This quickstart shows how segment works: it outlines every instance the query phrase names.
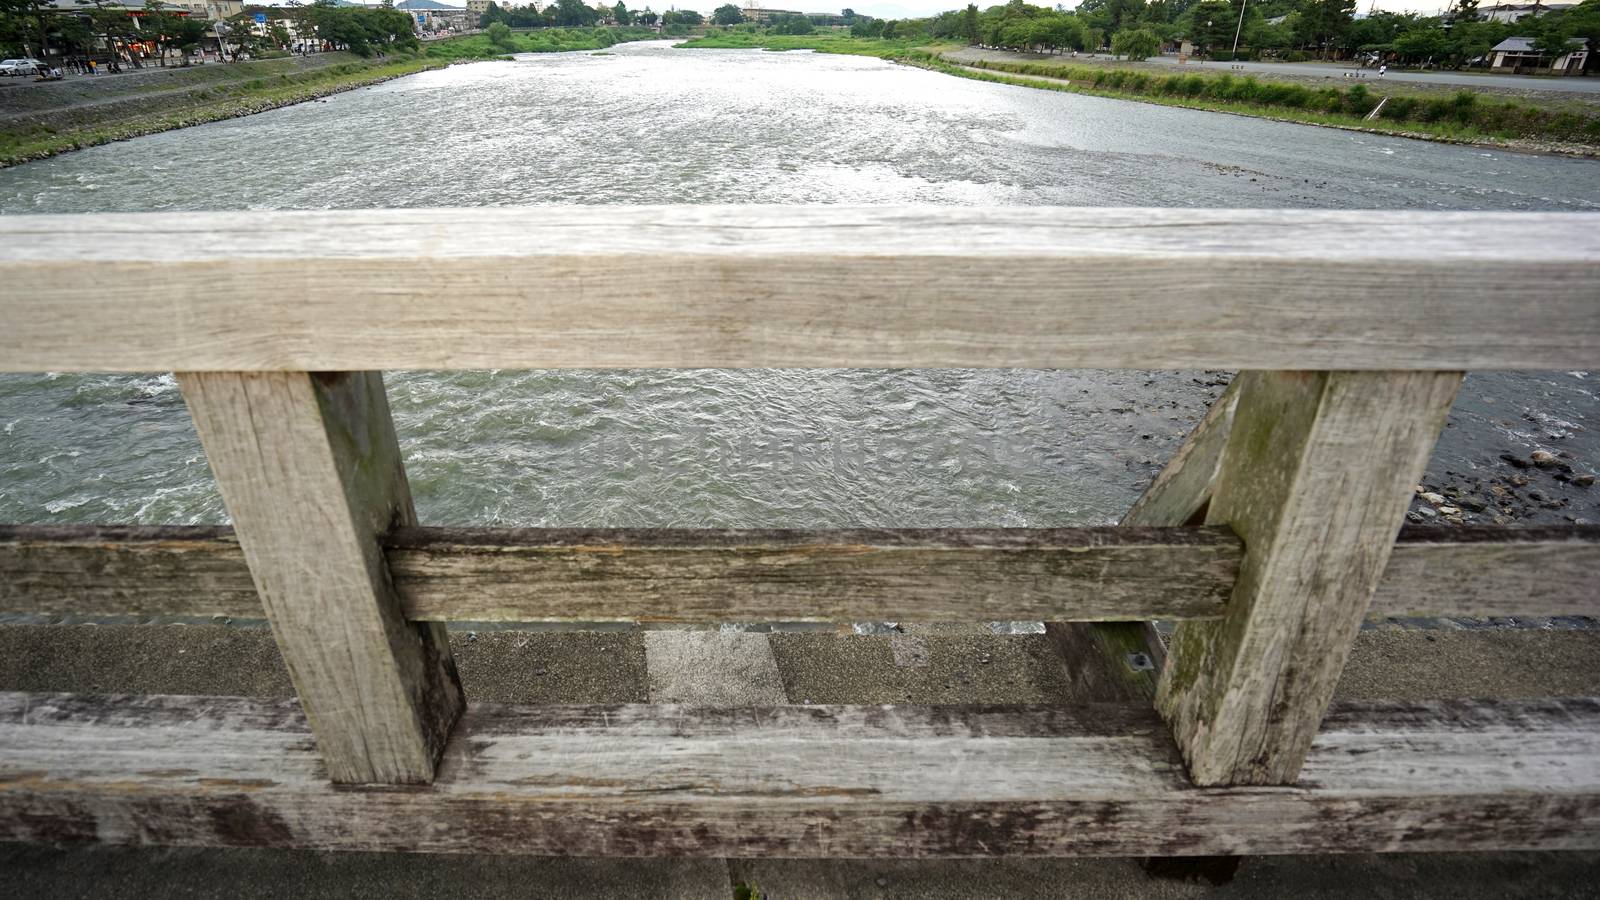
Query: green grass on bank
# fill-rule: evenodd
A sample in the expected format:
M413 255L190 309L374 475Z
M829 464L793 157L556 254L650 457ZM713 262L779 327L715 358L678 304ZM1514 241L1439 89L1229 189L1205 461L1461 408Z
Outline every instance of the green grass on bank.
M640 28L612 27L587 28L548 28L514 31L509 34L510 48L495 44L483 33L435 42L427 46L424 54L432 60L461 61L504 58L512 53L530 53L599 50L630 41L660 39L652 30Z
M1141 94L1082 85L1043 81L1020 75L963 69L937 61L926 63L912 60L912 64L976 80L1039 89L1076 93L1177 107L1243 115L1293 123L1368 129L1403 136L1460 142L1471 142L1510 136L1487 134L1471 127L1448 122L1425 125L1412 123L1368 122L1360 116L1339 112L1322 112L1301 109L1293 110L1259 103L1207 100L1203 98Z
M977 61L961 65L1007 74L1071 80L1070 87L1030 81L1025 86L1075 89L1087 93L1321 124L1332 124L1462 140L1486 138L1548 140L1600 146L1600 115L1557 109L1462 90L1446 97L1392 95L1373 121L1364 120L1383 98L1368 85L1318 88L1230 75L1159 75L1141 71L1052 63ZM941 70L956 69L952 74L979 75L935 58Z
M913 42L852 37L841 32L796 36L724 30L685 42L679 47L784 50L801 49L884 58L977 80L1247 115L1301 123L1370 129L1399 135L1457 141L1521 139L1562 142L1600 147L1600 115L1486 95L1464 89L1450 96L1392 96L1372 122L1365 119L1383 97L1366 84L1324 88L1224 74L1164 75L1126 69L1044 62L977 61L955 65L941 55L954 47L917 46ZM1042 81L1037 78L1064 79L1071 84Z
M714 31L675 46L688 49L762 49L778 51L795 50L809 50L838 54L872 56L887 59L898 59L923 46L923 42L857 38L844 33L835 32L806 35L784 35L738 31Z

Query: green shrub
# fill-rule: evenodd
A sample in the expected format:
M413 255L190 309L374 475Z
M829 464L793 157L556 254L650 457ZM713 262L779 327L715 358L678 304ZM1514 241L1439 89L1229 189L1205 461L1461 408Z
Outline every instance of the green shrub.
M1131 60L1142 60L1159 53L1161 42L1155 33L1146 29L1132 29L1124 28L1113 36L1111 47L1114 54L1126 57Z
M1344 107L1349 113L1360 116L1366 116L1377 103L1367 86L1358 84L1350 89L1346 94L1344 100Z
M491 23L485 30L485 35L493 47L513 53L517 48L510 27L503 22L496 21Z
M1418 103L1415 98L1407 97L1393 97L1388 100L1379 114L1381 119L1402 120L1415 119Z

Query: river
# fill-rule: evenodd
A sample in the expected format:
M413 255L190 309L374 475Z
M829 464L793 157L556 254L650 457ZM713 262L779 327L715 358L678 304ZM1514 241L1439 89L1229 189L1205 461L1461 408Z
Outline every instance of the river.
M0 213L457 206L557 203L897 203L1600 210L1600 162L1502 153L976 82L858 57L752 51L685 51L647 42L596 53L538 55L434 71L272 112L116 143L0 171ZM1225 372L707 371L389 373L387 380L421 520L433 524L640 526L1053 526L1116 521L1226 381ZM195 523L226 519L171 376L0 375L0 521ZM1578 372L1472 375L1429 472L1440 485L1500 474L1498 454L1564 450L1583 472L1600 462L1593 377ZM1599 492L1552 483L1545 491L1568 504L1555 510L1530 502L1519 521L1600 520Z

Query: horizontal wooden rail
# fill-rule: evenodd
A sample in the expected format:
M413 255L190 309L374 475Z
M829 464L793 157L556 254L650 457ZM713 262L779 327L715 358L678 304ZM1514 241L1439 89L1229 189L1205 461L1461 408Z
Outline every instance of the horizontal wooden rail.
M1593 214L1161 209L620 206L495 209L7 216L0 219L0 371L192 371L655 367L1045 367L1355 369L1557 368L1600 365L1600 229Z
M1167 610L1152 617L1220 616L1243 554L1238 540L1228 529L994 529L787 531L543 531L416 528L393 534L387 551L407 615L482 620L805 621L976 621L1126 618L1128 608Z
M1299 787L1193 788L1162 721L1149 709L1109 705L1075 708L786 707L755 709L676 707L469 707L449 741L435 783L427 788L331 786L296 702L222 697L137 697L0 693L0 839L175 845L578 855L821 856L1175 855L1591 848L1600 845L1600 700L1335 704L1313 746Z
M799 531L675 530L461 529L419 527L398 530L386 540L390 569L407 619L428 621L915 621L1189 619L1218 617L1236 579L1243 548L1226 528L1138 528ZM0 526L0 611L71 615L263 615L244 557L227 527ZM1600 569L1600 525L1551 528L1407 528L1402 531L1368 615L1373 616L1596 615L1600 610L1592 573Z

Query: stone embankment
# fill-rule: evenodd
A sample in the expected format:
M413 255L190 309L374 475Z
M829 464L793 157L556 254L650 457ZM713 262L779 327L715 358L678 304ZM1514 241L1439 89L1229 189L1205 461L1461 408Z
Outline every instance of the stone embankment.
M411 55L366 60L349 53L336 52L289 58L162 69L154 68L114 75L74 76L63 82L36 84L16 82L0 88L0 167L118 140L265 111L445 65L444 61Z

